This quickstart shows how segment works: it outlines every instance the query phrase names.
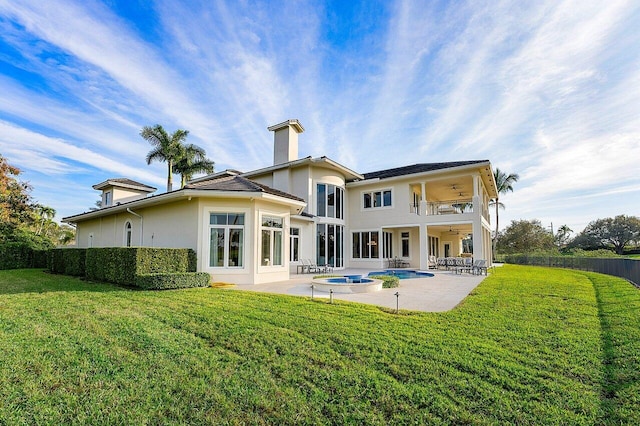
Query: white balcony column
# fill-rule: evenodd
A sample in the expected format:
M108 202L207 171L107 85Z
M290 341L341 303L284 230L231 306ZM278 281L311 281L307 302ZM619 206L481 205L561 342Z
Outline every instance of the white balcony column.
M482 207L480 193L480 188L479 190L481 184L479 175L473 175L473 196L472 201L474 214L477 216L482 216Z
M429 256L428 248L428 244L427 225L420 225L419 228L420 255L420 270L428 270L428 254Z
M420 211L420 215L427 215L427 201L426 186L425 182L421 182L421 194Z

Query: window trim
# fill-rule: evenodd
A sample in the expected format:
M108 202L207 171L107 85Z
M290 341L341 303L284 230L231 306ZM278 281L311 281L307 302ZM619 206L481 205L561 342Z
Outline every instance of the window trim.
M212 208L205 210L206 248L205 268L217 270L244 270L246 267L246 255L247 247L246 243L247 227L247 217L248 215L246 211L237 210L229 211ZM211 231L215 228L224 230L224 245L222 266L211 266ZM231 230L242 230L242 236L240 248L241 253L239 257L239 261L240 265L229 265L230 255L229 245L231 240ZM243 215L243 224L211 224L211 215L227 215L227 220L229 215Z
M316 210L316 216L329 219L335 219L343 221L345 220L345 187L331 183L323 182L316 182L315 188ZM330 208L329 201L330 193L333 195L333 204L331 207L333 210L333 216L329 216ZM323 200L320 199L320 194L319 187L324 185ZM321 206L325 208L321 215L320 208ZM329 191L333 187L333 192ZM324 204L320 204L322 200Z
M401 245L400 249L402 258L407 258L407 259L411 257L411 232L409 231L402 231L400 237L401 235ZM405 247L405 240L406 242L406 246L407 252L405 256L405 250L404 252Z
M259 268L279 269L285 267L288 262L285 258L286 246L285 240L286 241L288 225L285 214L265 212L259 215L260 223L259 231L258 254L259 258L258 265ZM269 246L270 244L269 255L269 264L265 265L263 255L263 232L268 230L270 237ZM280 245L280 264L273 264L276 242L275 236L277 232L281 232ZM265 218L278 219L281 221L281 227L264 225Z
M394 206L394 192L393 187L384 188L371 190L367 191L362 191L360 195L360 203L361 211L392 209ZM389 204L385 206L385 193L389 193ZM376 205L376 199L379 194L380 205ZM368 195L369 199L369 207L365 201L365 200Z
M378 228L373 230L369 230L351 231L351 260L362 261L381 260L381 247L382 241L380 236L381 232ZM356 257L354 251L354 236L358 235L359 257ZM376 246L377 257L372 256L373 246ZM372 234L378 234L374 244L372 244L373 239ZM367 256L363 256L366 252Z
M289 230L289 261L292 262L300 262L300 227L290 227ZM294 259L294 247L296 248L296 252L297 258ZM294 233L294 229L296 232Z
M131 222L132 221L127 220L124 225L123 246L126 247L132 247L133 235L133 226Z

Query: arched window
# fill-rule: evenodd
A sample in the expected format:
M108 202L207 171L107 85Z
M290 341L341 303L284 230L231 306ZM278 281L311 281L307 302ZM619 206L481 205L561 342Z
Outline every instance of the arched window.
M125 246L127 247L131 247L132 239L132 227L131 222L127 221L125 224L125 234L124 232L125 238Z

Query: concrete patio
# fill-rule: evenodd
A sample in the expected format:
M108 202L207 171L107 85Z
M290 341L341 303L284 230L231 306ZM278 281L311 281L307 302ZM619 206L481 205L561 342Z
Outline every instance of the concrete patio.
M452 271L444 271L430 270L434 277L406 279L401 280L398 288L383 289L377 292L370 293L342 294L334 293L333 297L337 300L343 300L386 307L392 309L396 309L396 299L395 292L399 293L399 309L429 312L439 312L451 310L461 302L486 276L482 275L458 274ZM311 297L311 285L312 277L316 274L292 274L290 280L274 283L251 285L238 285L230 289ZM352 269L348 269L335 272L336 275L359 274L366 276L370 270ZM314 291L314 297L323 298L329 298L329 293Z

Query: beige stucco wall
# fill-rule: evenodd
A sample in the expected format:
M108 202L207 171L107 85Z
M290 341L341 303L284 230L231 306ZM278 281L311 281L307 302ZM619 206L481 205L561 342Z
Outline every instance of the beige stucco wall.
M132 228L132 246L166 247L171 248L191 248L197 251L197 202L179 201L161 206L131 210L143 217L142 220L138 217L127 212L121 212L108 216L78 223L77 228L77 247L125 247L125 224L130 221Z

